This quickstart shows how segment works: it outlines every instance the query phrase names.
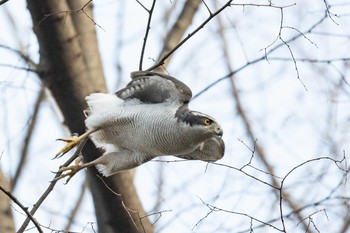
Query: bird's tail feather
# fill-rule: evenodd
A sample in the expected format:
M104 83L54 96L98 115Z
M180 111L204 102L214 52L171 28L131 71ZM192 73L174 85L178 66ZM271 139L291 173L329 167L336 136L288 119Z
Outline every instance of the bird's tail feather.
M86 110L86 114L89 115L93 112L100 112L106 109L111 108L111 106L114 106L122 102L123 102L123 100L119 98L114 94L94 93L93 93L88 96L85 99L89 108Z

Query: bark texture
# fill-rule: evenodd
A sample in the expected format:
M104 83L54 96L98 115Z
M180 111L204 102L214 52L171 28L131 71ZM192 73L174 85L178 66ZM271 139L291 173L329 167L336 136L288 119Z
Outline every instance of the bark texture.
M87 2L80 1L28 0L28 8L32 16L34 31L37 36L40 48L40 76L44 84L51 92L63 114L65 120L64 124L68 126L71 132L82 134L85 130L83 111L86 107L84 99L88 94L95 92L107 92L98 49L95 28L95 24L92 20L92 3L85 5ZM99 232L125 233L130 232L153 232L153 228L147 218L139 218L146 215L138 198L133 182L132 172L124 172L103 181L97 177L96 169L92 168L87 170L89 185L93 196ZM101 155L91 142L88 142L83 151L85 161L90 161ZM116 192L114 194L110 189Z
M11 208L10 203L11 201L9 197L4 193L0 191L0 232L3 233L14 233L15 231L15 227ZM1 186L5 189L9 189L10 185L3 173L1 167L0 169L0 186Z

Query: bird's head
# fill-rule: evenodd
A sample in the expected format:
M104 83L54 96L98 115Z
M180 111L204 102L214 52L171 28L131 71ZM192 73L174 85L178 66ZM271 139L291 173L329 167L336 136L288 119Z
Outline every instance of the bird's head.
M178 120L178 122L182 122L186 124L191 131L199 135L201 135L205 138L209 138L216 135L217 136L221 136L223 135L223 131L221 125L213 118L203 113L195 111L187 110L189 111L183 111L177 114Z

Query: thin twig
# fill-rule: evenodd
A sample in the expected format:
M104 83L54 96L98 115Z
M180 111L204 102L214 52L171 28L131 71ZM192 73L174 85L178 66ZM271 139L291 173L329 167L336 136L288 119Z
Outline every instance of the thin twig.
M68 222L65 228L65 231L68 232L71 227L78 212L80 208L85 194L87 189L87 181L85 178L85 180L82 184L79 196L77 200L75 201L75 205L70 214L69 215Z
M146 11L149 12L149 10L138 0L135 1Z
M139 70L141 71L142 69L143 59L145 50L148 37L149 32L151 28L151 22L153 14L153 11L155 6L156 0L153 0L153 2L151 8L149 10L142 5L139 1L137 1L148 13L149 14L145 34L143 41L143 43L141 51L139 66Z
M180 42L184 34L192 23L193 19L197 12L200 5L200 4L205 1L199 0L187 0L184 4L180 13L176 20L169 31L167 33L163 42L163 45L161 50L156 61L158 61L167 53ZM165 60L161 67L164 69L166 68L171 58L171 56L166 60Z
M9 191L8 191L0 185L0 190L4 193L14 202L26 213L28 219L33 222L33 223L37 229L39 233L43 233L43 231L40 226L40 225L30 212L29 212L27 207L23 206L23 204ZM20 232L19 230L18 232Z
M240 94L236 84L235 78L232 74L230 81L232 90L232 94L235 101L235 106L236 110L242 121L246 131L250 139L254 145L254 155L256 151L258 157L263 163L267 170L268 171L264 173L270 175L271 182L271 186L276 187L280 187L280 183L278 179L275 175L274 169L268 160L264 148L256 143L257 137L256 137L252 126L243 104L242 103ZM225 51L227 51L228 45L227 40L223 31L223 25L221 22L220 17L218 17L219 31L221 34L220 38L222 39L224 56L225 56L226 65L228 70L232 68L231 60L229 54ZM290 197L286 192L280 188L278 189L280 196L284 196L285 199L289 205L293 210L297 210L297 205ZM295 214L300 220L303 217L298 213ZM283 18L281 20L281 24L280 31L282 26ZM283 230L285 230L284 224L282 224ZM256 170L261 171L260 168ZM241 170L245 167L244 165Z
M317 161L324 160L328 160L335 163L337 166L339 168L347 174L349 173L349 169L348 167L342 168L340 168L339 164L342 164L345 160L346 162L345 154L342 159L338 160L333 159L329 157L321 157L308 160L298 165L293 168L285 175L280 184L280 189L279 204L280 218L284 232L286 229L284 220L283 207L283 200L287 200L288 202L288 199L283 190L285 181L294 171L307 164L310 163ZM299 216L299 223L303 224L305 229L307 230L308 229L303 220L306 218L300 218ZM301 211L296 210L291 206L295 213L297 214ZM330 193L329 198L331 195ZM341 182L339 185L340 186Z
M323 0L326 10L327 15L338 27L339 23L338 23L334 20L333 16L338 17L338 15L331 12L330 10L331 6L327 3L327 0Z
M225 212L227 213L244 216L249 218L255 221L263 224L266 226L268 226L280 232L286 232L281 229L269 223L256 218L248 214L234 211L232 211L217 207L213 205L209 204L205 202L199 197L198 197L203 204L209 208L210 212L206 214L206 216L201 219L196 224L193 228L194 229L200 222L201 221L209 216L212 212L217 211Z
M228 168L238 171L251 178L255 180L272 188L276 190L280 190L280 186L279 185L271 184L270 183L260 179L255 176L250 174L239 168L234 167L229 165L216 162L212 162L211 164Z
M27 68L15 67L13 68L26 69L24 70L34 72L38 73L39 72L39 68L38 64L37 64L27 55L23 52L19 50L15 49L5 45L1 45L0 43L0 48L2 48L10 51L14 53L24 60L29 66L33 68ZM9 66L11 65L6 65Z
M33 206L30 212L31 215L34 215L41 205L46 199L51 192L55 186L58 180L54 180L57 178L63 173L61 172L57 172L47 188L41 196ZM78 146L76 151L75 152L62 166L64 166L64 167L68 166L80 155L81 151L85 144L86 140L84 141L82 141ZM23 233L28 225L30 220L29 217L27 217L18 231L18 233Z
M270 4L266 5L262 4L232 4L233 0L229 0L231 1L226 2L223 6L213 13L209 10L208 6L204 3L209 13L209 17L195 29L190 33L180 42L172 49L161 57L156 64L155 64L146 70L150 71L164 64L165 60L167 59L179 48L188 40L193 36L199 31L208 23L226 8L232 6L254 6L258 7L263 6L267 7L280 8L285 8L290 7L295 5L296 4L292 4L284 6L277 6Z
M35 27L37 27L45 20L49 17L53 16L54 15L61 14L65 14L66 18L68 14L75 13L83 12L88 19L92 21L94 25L99 27L101 30L106 31L102 26L95 22L95 20L85 11L85 7L86 7L94 0L89 0L88 2L84 4L81 8L77 9L69 10L64 10L52 13L45 14L44 16L38 23Z
M45 87L43 86L40 91L36 101L34 107L33 113L24 140L20 158L17 167L15 171L15 175L13 177L11 181L11 186L13 191L14 190L16 186L18 180L21 174L24 169L24 167L26 160L28 152L29 145L31 141L35 126L37 122L37 118L41 104L44 98L45 94Z
M112 193L120 198L121 202L122 205L125 210L130 218L134 226L137 230L139 230L136 223L133 218L130 212L135 213L138 215L138 212L127 207L124 202L122 196L122 194L116 192L110 187L107 184L102 178L101 176L97 175L97 176L102 182L108 190L112 192ZM142 222L141 222L141 226L143 227ZM142 230L145 231L145 229ZM139 220L141 221L141 219Z
M154 215L158 215L155 221L152 223L153 225L157 223L162 216L162 214L168 212L172 212L172 210L164 210L160 211L154 212L153 213L145 215L146 216L140 217L140 219L147 218Z
M284 219L292 217L294 218L295 215L302 212L302 211L314 206L319 206L323 203L333 200L338 199L342 202L348 202L350 199L350 197L344 196L333 196L336 192L346 181L345 177L349 174L350 168L347 166L345 154L344 153L343 157L337 160L330 157L320 157L312 159L305 161L294 167L283 177L281 183L280 188L276 188L281 192L283 192L284 183L289 176L297 170L307 164L325 160L332 162L344 173L343 177L337 185L329 192L327 196L314 202L310 204L307 204L297 209L294 209L285 215L283 210L282 205L284 199L283 196L278 197L280 201L279 205L280 211L280 217L276 218L266 221L262 221L257 219L250 215L220 208L204 202L203 200L199 198L205 206L206 205L212 211L208 212L206 216L200 219L194 227L194 228L198 226L201 221L209 216L212 212L216 211L220 211L235 214L242 215L251 218L256 221L260 223L261 225L254 226L254 229L262 228L267 226L272 227L279 231L283 232L287 232L287 231L284 225ZM309 224L304 224L303 222L311 216L315 214L315 211L304 218L299 219L299 223L297 224L303 223L305 230L306 228L310 233ZM235 168L228 165L213 163L213 164L227 167L241 172L238 168ZM282 229L272 224L278 221L283 221ZM239 231L240 233L247 232L251 232L252 225L246 230ZM269 185L268 182L264 184ZM255 177L251 177L257 180ZM327 214L325 213L327 218L328 218ZM314 224L314 228L316 227ZM344 233L344 231L341 232Z
M350 61L350 57L345 57L343 58L337 58L325 59L321 59L303 58L295 58L294 60L300 62L317 63L324 63L329 64L335 62L343 62ZM270 57L269 60L284 61L290 61L292 60L291 58L279 57Z
M194 30L190 33L180 42L172 49L164 55L161 58L157 63L147 69L147 71L149 71L153 70L159 66L163 65L165 60L169 57L179 48L185 43L193 36L199 31L209 22L216 16L226 8L230 6L230 5L233 0L229 0L231 1L226 2L222 7L215 12L211 14L210 15L206 20L202 23Z
M285 45L283 42L271 48L267 51L261 56L251 61L245 62L247 63L238 68L234 70L232 70L228 73L210 84L193 96L192 99L194 99L198 97L214 86L222 81L227 79L236 74L242 71L252 65L266 59L267 55L271 54L272 53L281 47ZM314 29L324 21L327 17L327 15L323 17L315 23L308 29L303 32L296 35L285 41L289 43L296 40L304 35L311 33Z
M30 68L24 67L20 67L15 65L7 64L0 64L1 67L5 67L12 68L25 71L30 72L36 73L36 74L38 73L37 70L32 69Z

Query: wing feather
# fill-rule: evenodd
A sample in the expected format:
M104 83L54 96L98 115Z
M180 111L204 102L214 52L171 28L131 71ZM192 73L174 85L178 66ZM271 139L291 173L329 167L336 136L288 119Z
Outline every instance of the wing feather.
M175 78L168 75L163 74L154 72L144 71L139 71L131 73L132 81L124 88L115 93L118 97L125 100L130 99L138 99L142 102L147 103L162 103L168 101L172 101L180 103L188 103L192 97L192 93L189 87L185 84Z

